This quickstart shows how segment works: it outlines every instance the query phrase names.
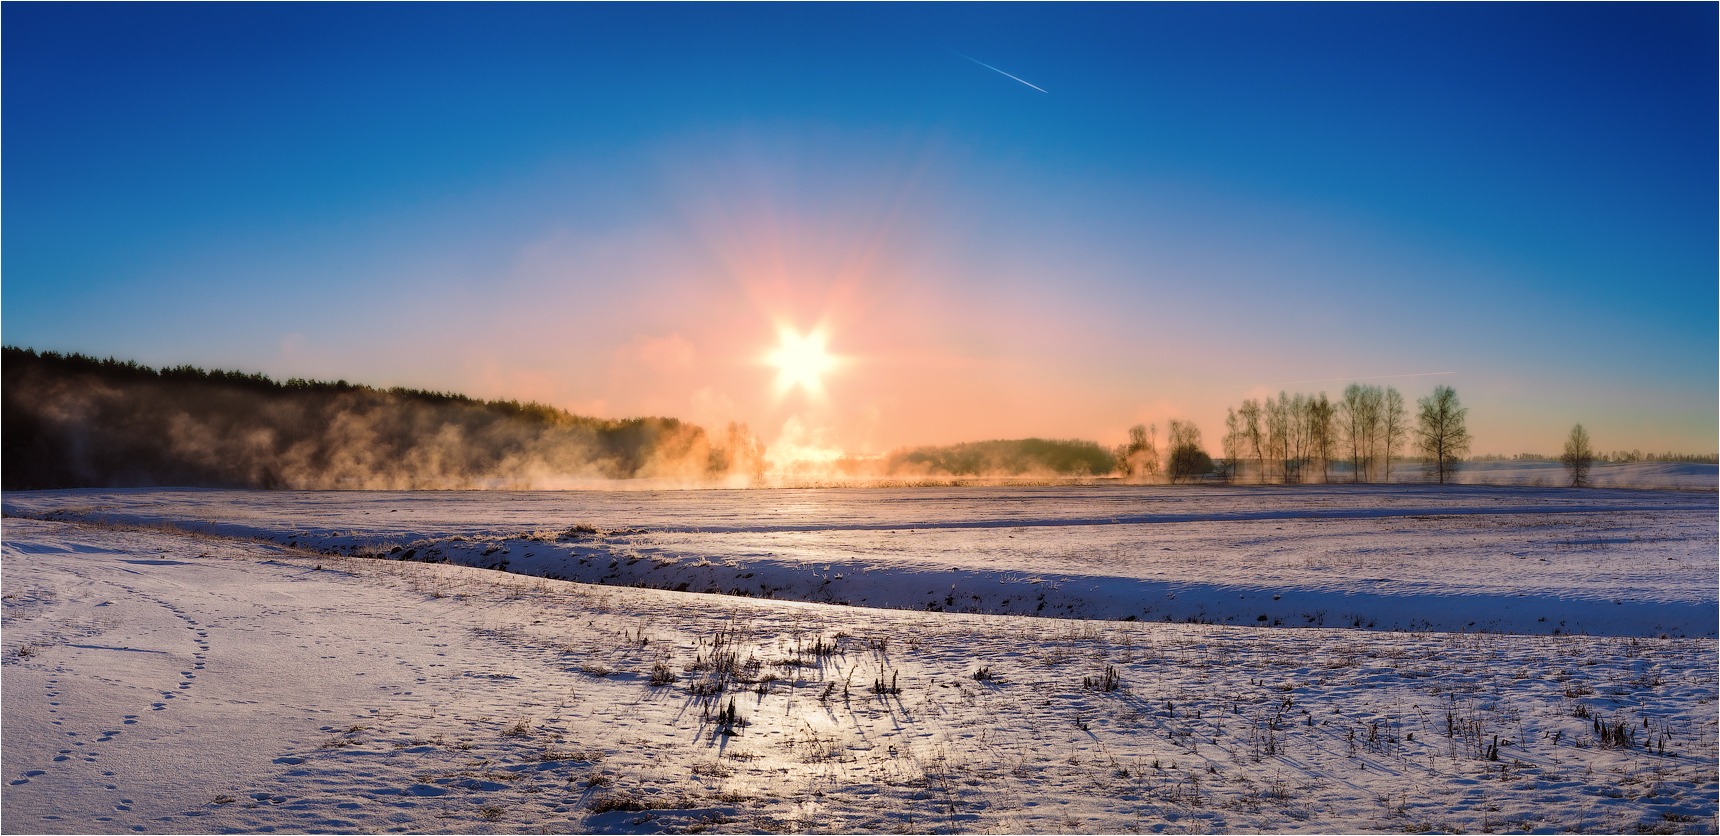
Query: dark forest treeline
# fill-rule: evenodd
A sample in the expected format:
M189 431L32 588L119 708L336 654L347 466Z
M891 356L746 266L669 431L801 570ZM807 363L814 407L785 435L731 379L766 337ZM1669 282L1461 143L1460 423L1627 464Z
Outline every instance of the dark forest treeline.
M274 380L264 375L182 366L157 370L132 362L7 347L0 349L1 486L6 489L172 485L323 489L368 488L554 487L559 480L652 477L704 480L735 475L754 478L763 468L763 447L744 426L731 425L716 439L700 427L671 418L600 419L575 415L543 404L478 400L462 395L402 388L382 389L340 381Z
M306 489L549 488L595 479L664 478L693 483L753 484L764 477L765 447L744 425L730 424L717 435L673 418L600 419L576 415L544 404L509 400L482 401L461 394L294 378L282 382L262 374L182 366L158 369L128 361L7 347L0 349L1 487L8 490L78 487L198 486ZM854 462L852 477L1097 476L1113 472L1115 456L1093 442L1029 438L897 450L882 461Z

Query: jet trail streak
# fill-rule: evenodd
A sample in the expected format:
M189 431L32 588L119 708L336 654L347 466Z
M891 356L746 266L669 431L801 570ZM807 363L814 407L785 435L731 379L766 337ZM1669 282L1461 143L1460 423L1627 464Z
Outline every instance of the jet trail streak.
M1024 80L1014 75L997 68L979 60L958 52L958 55L977 64L1007 77L1042 93L1047 93L1049 92L1040 87Z

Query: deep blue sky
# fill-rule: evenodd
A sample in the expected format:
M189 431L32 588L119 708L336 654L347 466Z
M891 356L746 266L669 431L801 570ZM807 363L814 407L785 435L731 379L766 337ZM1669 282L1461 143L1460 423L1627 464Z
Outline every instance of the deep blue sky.
M6 4L3 15L4 340L12 345L542 399L587 412L746 419L765 434L859 450L984 436L1073 434L1109 441L1133 421L1192 416L1215 442L1225 405L1280 389L1342 389L1332 378L1453 371L1442 377L1382 379L1414 398L1444 381L1466 397L1480 452L1553 451L1572 422L1585 421L1599 446L1714 450L1716 431L1716 7L1712 4L1295 4L1178 5ZM827 326L832 347L857 361L820 404L775 401L750 358L771 344L778 323ZM1040 93L963 57L970 56L1044 88Z

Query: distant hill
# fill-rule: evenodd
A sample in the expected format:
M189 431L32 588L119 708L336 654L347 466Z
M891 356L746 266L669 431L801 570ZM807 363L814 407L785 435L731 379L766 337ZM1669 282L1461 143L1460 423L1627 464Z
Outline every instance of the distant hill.
M886 460L886 470L893 475L917 474L963 476L1096 476L1112 473L1117 463L1114 454L1092 441L1030 438L1015 440L994 440L915 448L893 452Z
M158 370L129 362L8 347L0 350L0 487L8 490L69 487L196 486L319 489L366 488L393 489L556 486L558 480L649 477L694 480L761 474L763 446L742 426L730 425L720 438L710 438L703 428L671 418L595 419L536 403L482 401L456 394L297 379L279 382L262 375L182 366Z

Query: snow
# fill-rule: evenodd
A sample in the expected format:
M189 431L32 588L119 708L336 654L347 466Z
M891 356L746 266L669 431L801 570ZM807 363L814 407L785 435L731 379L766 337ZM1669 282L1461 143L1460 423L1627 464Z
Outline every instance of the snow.
M966 490L306 494L205 491L80 491L7 494L3 538L4 815L6 832L525 831L1348 831L1463 830L1712 832L1716 826L1716 497L1685 492L1410 486L1286 488L1067 487ZM775 585L774 598L672 591L718 580ZM1044 592L1053 619L1012 614ZM346 556L400 548L407 561ZM509 573L457 564L505 560ZM718 722L731 700L742 723ZM542 579L545 571L602 583ZM1323 623L1302 611L1323 602Z
M327 551L445 562L583 582L906 609L1158 621L1554 634L1708 636L1716 635L1716 496L1712 493L1459 486L1128 487L1116 485L953 489L906 488L627 492L400 492L76 491L14 494L5 498L6 512L64 519L174 526Z
M1714 491L1720 482L1720 465L1694 462L1595 462L1588 477L1592 486L1608 488L1669 489ZM1457 480L1462 483L1555 487L1569 485L1570 474L1565 467L1557 461L1491 461L1487 462L1465 462L1458 471ZM1419 468L1410 467L1393 477L1413 480L1421 477Z

